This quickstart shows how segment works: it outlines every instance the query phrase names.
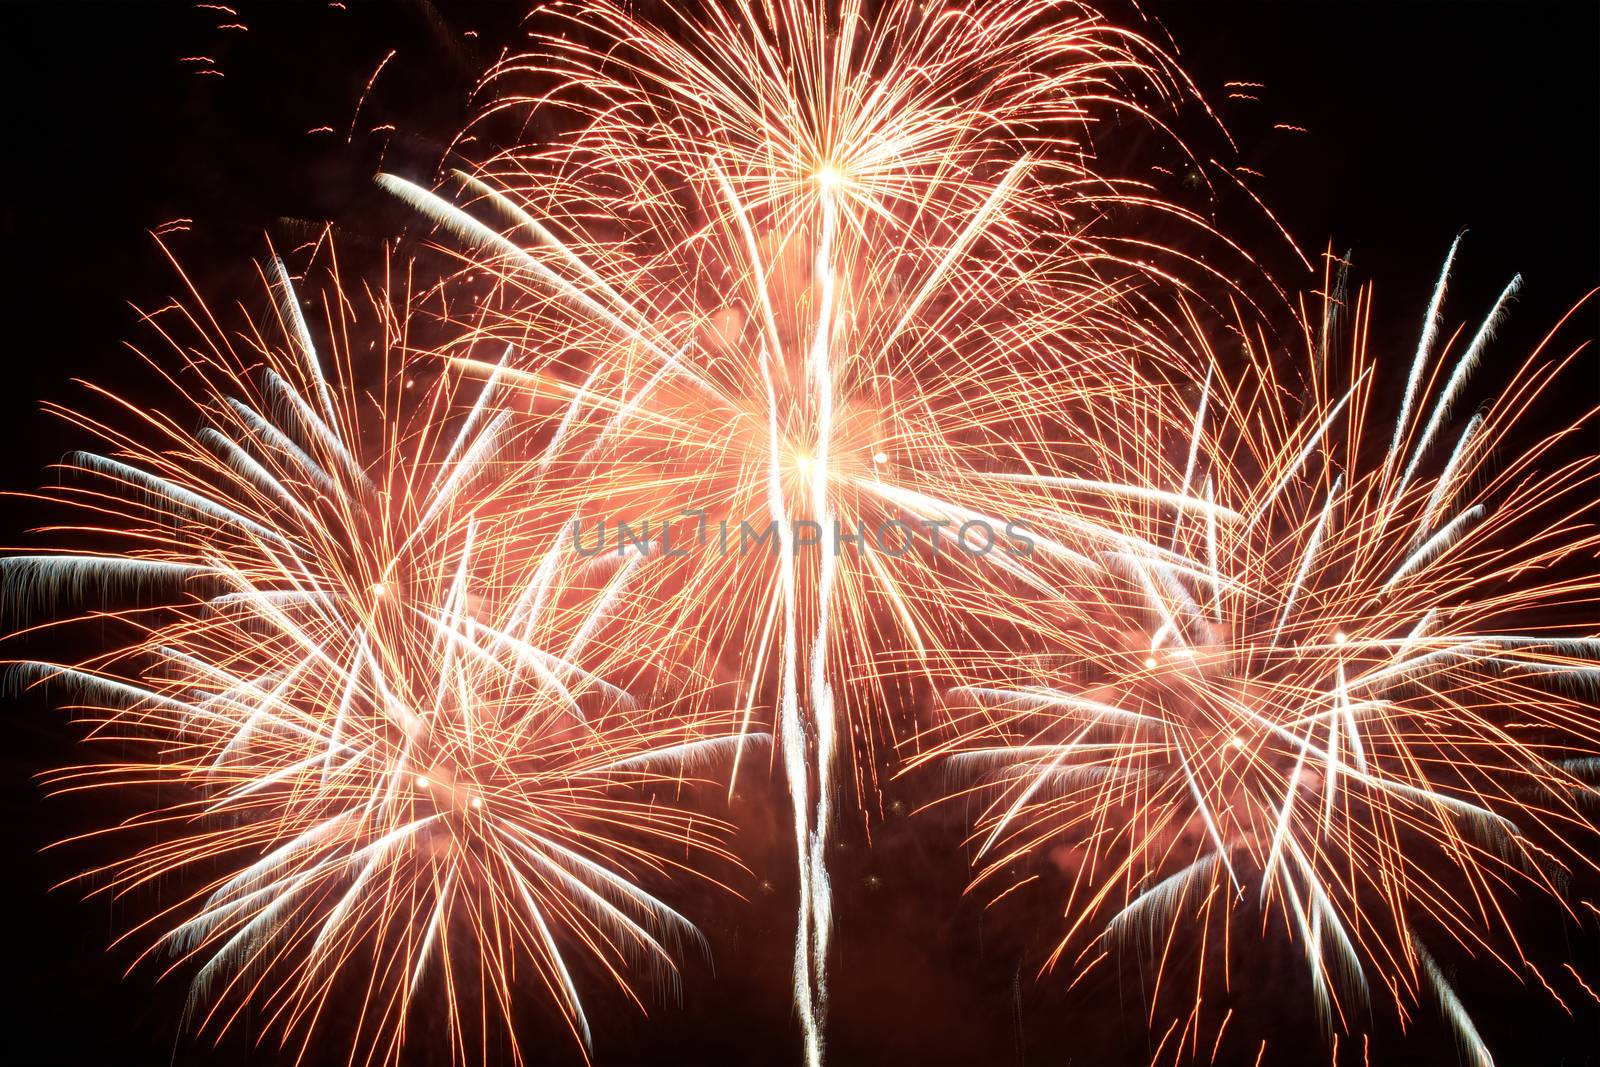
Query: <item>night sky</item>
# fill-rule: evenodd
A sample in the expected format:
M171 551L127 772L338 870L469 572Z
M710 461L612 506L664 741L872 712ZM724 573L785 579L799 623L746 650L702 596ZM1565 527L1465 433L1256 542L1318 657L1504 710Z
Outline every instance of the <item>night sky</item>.
M5 152L0 218L3 314L0 490L28 490L78 438L39 409L41 400L73 401L78 377L116 385L135 329L133 305L158 305L178 284L147 231L177 217L192 220L173 247L217 304L252 292L251 258L331 220L353 241L384 239L405 229L406 213L370 186L378 164L425 178L447 139L469 119L472 81L503 44L517 47L523 5L406 2L284 5L236 1L240 21L185 3L0 3ZM1353 252L1354 277L1377 285L1373 343L1408 356L1436 272L1455 233L1467 228L1446 321L1476 318L1515 271L1526 288L1487 362L1521 355L1600 278L1600 12L1594 3L1150 3L1142 4L1226 121L1272 210L1312 256L1328 245ZM870 843L847 819L835 867L840 899L829 1055L840 1064L1082 1064L1143 1062L1151 1050L1137 990L1105 979L1066 993L1063 975L1035 977L1060 920L1047 903L988 910L961 895L967 869L958 810L911 817L931 786L914 778L890 786ZM157 981L158 965L124 974L136 952L106 946L149 901L116 907L60 883L94 860L92 849L41 850L112 817L91 800L45 800L34 775L80 757L69 722L36 697L7 697L0 718L0 954L11 989L0 996L0 1063L272 1064L275 1049L254 1047L248 1019L218 1047L183 1031L184 975ZM708 898L684 908L709 934L715 959L687 966L683 1006L653 1003L649 1019L598 985L589 1001L599 1063L791 1063L800 1045L788 995L793 889L778 784L747 781L747 902ZM1481 964L1457 972L1456 985L1502 1063L1590 1063L1600 1060L1600 1005L1570 999L1570 1019L1537 987ZM1251 1027L1274 1038L1269 1062L1326 1061L1293 949L1264 944L1259 971L1238 977L1263 995ZM1522 916L1531 952L1600 981L1600 936L1535 900ZM1381 1006L1372 1019L1372 1063L1455 1062L1452 1041L1427 1006L1403 1038ZM531 1005L522 1031L535 1061L576 1062L572 1043L553 1015ZM0 502L0 540L21 547L36 518L25 501ZM1269 229L1258 240L1287 284L1310 286ZM1564 403L1593 405L1600 384L1591 358ZM1227 99L1228 81L1264 82L1257 102ZM1600 337L1592 303L1568 337ZM397 53L356 115L367 79L391 49ZM1252 1058L1254 1044L1224 1045L1221 1063Z

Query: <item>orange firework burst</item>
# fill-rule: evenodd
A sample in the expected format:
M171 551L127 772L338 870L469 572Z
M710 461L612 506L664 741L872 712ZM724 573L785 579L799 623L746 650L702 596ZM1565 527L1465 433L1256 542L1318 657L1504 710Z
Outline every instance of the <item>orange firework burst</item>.
M627 991L636 964L673 976L676 944L700 935L649 887L734 862L718 843L727 826L679 806L682 787L732 748L735 718L673 710L695 696L693 684L652 653L653 629L631 614L629 578L638 561L587 561L569 551L541 506L537 458L518 459L517 433L493 402L494 382L469 398L440 384L411 405L407 361L415 325L406 278L369 289L372 316L359 315L333 264L309 301L274 258L267 279L277 305L269 326L228 334L205 309L176 303L146 318L180 358L151 361L204 428L96 390L116 416L62 413L109 444L106 452L73 455L52 498L74 509L73 537L105 552L9 558L2 563L15 594L77 596L164 587L162 607L96 612L86 617L129 633L127 644L80 664L25 663L23 675L74 689L96 741L120 743L105 760L55 774L55 787L155 795L154 805L105 832L133 840L129 854L89 874L114 895L173 880L184 890L129 933L194 973L190 1005L200 1025L225 1030L248 1007L301 1056L332 1003L360 1002L349 1037L351 1062L398 1062L413 1004L444 1004L452 1060L481 1058L498 1046L523 1059L511 1021L518 999L541 987L586 1046L590 1032L578 991L586 971L609 975Z
M1019 862L1047 848L1064 849L1067 929L1047 967L1071 951L1088 968L1125 949L1154 955L1158 984L1194 990L1163 1037L1155 1059L1204 1055L1222 1039L1202 1034L1207 980L1177 972L1185 928L1207 931L1198 968L1237 966L1239 916L1279 925L1303 952L1320 1014L1336 1033L1360 1028L1358 1005L1385 989L1400 1007L1431 994L1474 1064L1491 1056L1423 937L1543 978L1506 924L1506 900L1521 887L1559 895L1570 869L1595 867L1577 840L1590 830L1600 723L1588 698L1600 673L1592 568L1600 538L1584 520L1600 470L1593 455L1562 459L1587 417L1530 442L1529 414L1568 360L1531 359L1480 411L1462 420L1471 376L1521 280L1507 287L1478 330L1438 343L1447 262L1396 405L1380 399L1378 362L1366 351L1367 296L1346 307L1341 272L1320 322L1305 329L1309 370L1288 380L1266 352L1249 345L1237 374L1219 357L1202 390L1130 413L1128 436L1106 440L1107 474L1174 494L1136 507L1111 498L1095 520L1109 544L1102 580L1027 618L1039 631L1038 658L980 656L977 681L951 694L970 710L959 736L935 752L972 776L961 794L987 798L977 826L977 885L1013 876ZM1350 353L1336 342L1346 319Z
M795 990L810 1062L820 1060L831 908L827 863L840 754L853 754L855 795L872 796L878 736L895 733L892 679L940 672L953 634L983 629L984 601L1040 584L1028 556L1087 559L1068 544L1025 533L1080 455L1091 454L1102 403L1126 390L1131 362L1160 357L1161 343L1134 313L1146 284L1177 281L1184 258L1107 221L1112 210L1206 228L1144 184L1099 174L1087 141L1112 116L1160 128L1144 97L1167 109L1188 85L1151 44L1072 4L1010 0L954 9L892 1L869 14L860 3L705 6L660 25L603 2L560 7L564 30L490 72L497 98L484 123L515 107L578 128L555 143L510 149L451 177L443 194L385 174L379 182L467 244L468 271L492 276L497 300L470 344L511 345L516 355L496 372L543 403L550 450L599 551L621 523L665 550L675 531L679 553L656 570L692 655L743 684L745 716L770 706L793 804L801 887ZM457 366L489 370L469 354Z

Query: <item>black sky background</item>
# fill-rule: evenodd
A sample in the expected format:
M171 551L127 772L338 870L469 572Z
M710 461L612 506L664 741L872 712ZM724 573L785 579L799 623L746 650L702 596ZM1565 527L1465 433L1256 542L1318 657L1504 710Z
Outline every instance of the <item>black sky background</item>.
M501 43L517 44L518 3L254 4L238 0L238 19L186 4L0 3L0 159L0 490L27 490L78 439L40 411L41 399L72 401L74 376L117 385L136 328L130 303L159 304L177 285L147 231L177 217L193 220L173 247L209 291L241 292L266 234L287 247L299 221L333 220L355 236L399 233L404 221L369 185L375 168L438 159L439 141L464 124L472 79ZM1352 249L1356 276L1378 286L1373 339L1407 358L1430 287L1453 235L1468 227L1446 321L1477 318L1514 271L1525 275L1525 291L1492 353L1519 357L1600 277L1600 6L1590 3L1146 3L1239 140L1239 160L1264 174L1255 185L1306 250ZM1044 1064L1141 1062L1150 1053L1135 991L1097 986L1066 993L1059 978L1034 979L1051 912L1001 917L959 897L966 865L955 820L906 814L920 799L915 782L893 785L870 852L851 830L837 859L840 918L830 1050L835 1063ZM33 775L79 757L68 723L37 699L0 704L0 894L0 1063L189 1064L274 1063L274 1050L250 1047L250 1020L219 1047L180 1035L183 978L157 983L149 966L122 977L134 954L105 948L132 914L52 885L76 873L83 856L40 849L109 817L90 800L44 801ZM690 965L682 1007L655 1006L649 1019L603 993L594 1000L598 1063L792 1063L799 1040L787 997L791 860L777 843L749 854L748 902L707 900L716 966ZM1582 1063L1600 1061L1600 1014L1578 994L1569 1019L1542 992L1480 965L1458 973L1458 986L1503 1063ZM1242 977L1266 993L1256 1026L1274 1037L1269 1063L1327 1062L1294 967L1265 950L1262 973ZM1373 1022L1372 1063L1455 1062L1450 1039L1426 1008L1404 1038L1380 1009ZM1525 916L1534 950L1600 979L1600 939L1535 902ZM570 1039L535 1012L526 1028L533 1061L571 1062ZM23 502L0 503L0 543L21 546L35 517ZM1600 400L1593 359L1572 380L1572 405ZM398 50L352 126L356 100L389 50ZM1264 82L1259 102L1227 99L1226 81ZM767 815L751 814L752 838L782 842ZM755 784L752 807L781 810L781 793ZM1600 337L1593 306L1567 336ZM1254 1045L1225 1046L1221 1063L1253 1058ZM392 121L399 135L368 132Z

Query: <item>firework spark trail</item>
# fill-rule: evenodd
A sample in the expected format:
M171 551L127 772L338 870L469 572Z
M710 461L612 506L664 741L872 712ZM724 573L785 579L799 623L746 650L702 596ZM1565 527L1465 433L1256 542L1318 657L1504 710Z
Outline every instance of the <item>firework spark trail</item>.
M544 145L515 146L450 176L438 192L387 174L379 182L446 230L471 274L489 277L506 311L473 345L518 345L514 378L536 403L565 407L557 465L584 488L572 508L594 514L699 515L699 539L766 518L779 528L767 560L704 552L661 568L695 655L716 670L736 659L748 721L769 692L792 806L799 879L794 992L810 1063L821 1062L831 913L827 858L846 753L858 799L875 793L877 738L903 729L860 711L946 664L950 632L983 624L983 600L1042 583L1030 563L1000 552L962 559L971 527L1033 521L1066 481L1106 488L1094 468L1073 462L1107 426L1089 409L1124 392L1131 352L1159 361L1164 339L1137 314L1142 287L1217 270L1214 263L1109 225L1110 208L1145 211L1231 249L1196 213L1165 201L1145 182L1097 172L1088 135L1111 115L1163 130L1160 113L1194 97L1189 82L1148 42L1077 5L1023 0L933 11L897 0L869 13L859 2L773 4L701 5L654 23L607 2L556 6L563 28L488 72L484 128L508 111L548 112L576 131ZM891 522L924 524L947 552L846 552L829 533ZM1033 546L1067 566L1100 564L1077 545L1105 537L1092 523ZM801 542L792 528L810 523L817 540ZM484 374L470 353L454 365Z
M945 758L965 780L955 795L989 797L976 829L975 885L1008 876L1026 856L1063 841L1082 854L1067 894L1068 928L1047 966L1077 946L1085 969L1126 947L1161 961L1149 1006L1153 1024L1179 931L1198 918L1203 930L1244 908L1276 919L1304 954L1318 1011L1334 1037L1359 1025L1350 1008L1387 986L1400 1009L1430 993L1474 1062L1492 1061L1470 1016L1422 939L1443 938L1521 974L1533 968L1505 920L1504 899L1519 886L1558 896L1569 869L1595 867L1580 839L1594 829L1584 810L1600 727L1587 696L1600 681L1600 640L1591 628L1600 538L1584 520L1600 471L1593 456L1562 458L1593 413L1543 435L1529 433L1529 411L1572 359L1543 359L1550 338L1450 441L1444 431L1517 284L1510 284L1462 349L1438 332L1445 278L1439 279L1394 427L1380 425L1373 359L1365 348L1370 298L1348 299L1331 277L1321 336L1305 328L1310 369L1297 384L1269 354L1251 347L1238 371L1219 363L1194 402L1176 393L1171 411L1153 405L1139 424L1168 447L1128 448L1139 436L1107 441L1107 476L1153 487L1200 483L1218 506L1199 515L1108 496L1103 522L1127 535L1122 578L1084 587L1029 623L1059 663L1040 684L1019 658L977 654L971 669L994 680L949 694L971 710L954 735L911 761ZM1155 1059L1199 1055L1204 987L1200 976ZM1350 334L1349 357L1333 343L1342 317ZM1171 544L1188 563L1138 547Z
M133 838L129 854L89 874L116 896L175 878L183 892L129 932L194 971L189 1008L201 1028L229 1029L251 1005L303 1057L335 995L364 1001L350 1034L352 1062L398 1062L419 988L438 989L453 1061L488 1057L496 1017L516 1061L523 1058L512 1024L523 959L585 1049L591 1036L571 958L584 957L637 1001L628 976L641 968L671 986L677 946L700 935L649 886L703 874L689 859L733 863L718 841L728 827L677 805L672 798L747 742L735 717L637 704L626 690L646 685L692 703L695 682L666 673L646 624L632 618L623 641L609 624L632 610L625 594L632 563L600 567L571 553L540 503L536 455L518 448L492 379L470 398L445 382L411 394L407 351L420 340L403 278L396 297L377 295L370 323L358 316L334 265L310 302L273 258L265 279L276 300L275 328L228 335L195 296L146 318L179 358L148 362L206 425L193 435L174 417L96 389L115 416L60 412L111 445L110 455L78 453L52 499L72 510L71 537L122 550L0 559L12 598L64 602L159 593L165 606L88 613L129 634L129 643L79 664L19 664L19 677L70 688L92 726L89 737L136 751L54 775L59 791L112 789L133 798L165 784L149 810L96 835ZM376 326L383 349L358 361L348 338ZM303 312L315 304L328 314L315 332Z

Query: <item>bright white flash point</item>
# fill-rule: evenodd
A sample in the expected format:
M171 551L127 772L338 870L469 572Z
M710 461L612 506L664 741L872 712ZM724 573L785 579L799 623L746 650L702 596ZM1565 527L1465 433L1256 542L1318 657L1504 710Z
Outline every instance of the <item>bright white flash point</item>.
M874 454L872 458L874 463L880 465L887 463L888 457L885 452L879 451Z
M416 779L416 784L419 789L427 789L431 784L428 778L419 775Z

